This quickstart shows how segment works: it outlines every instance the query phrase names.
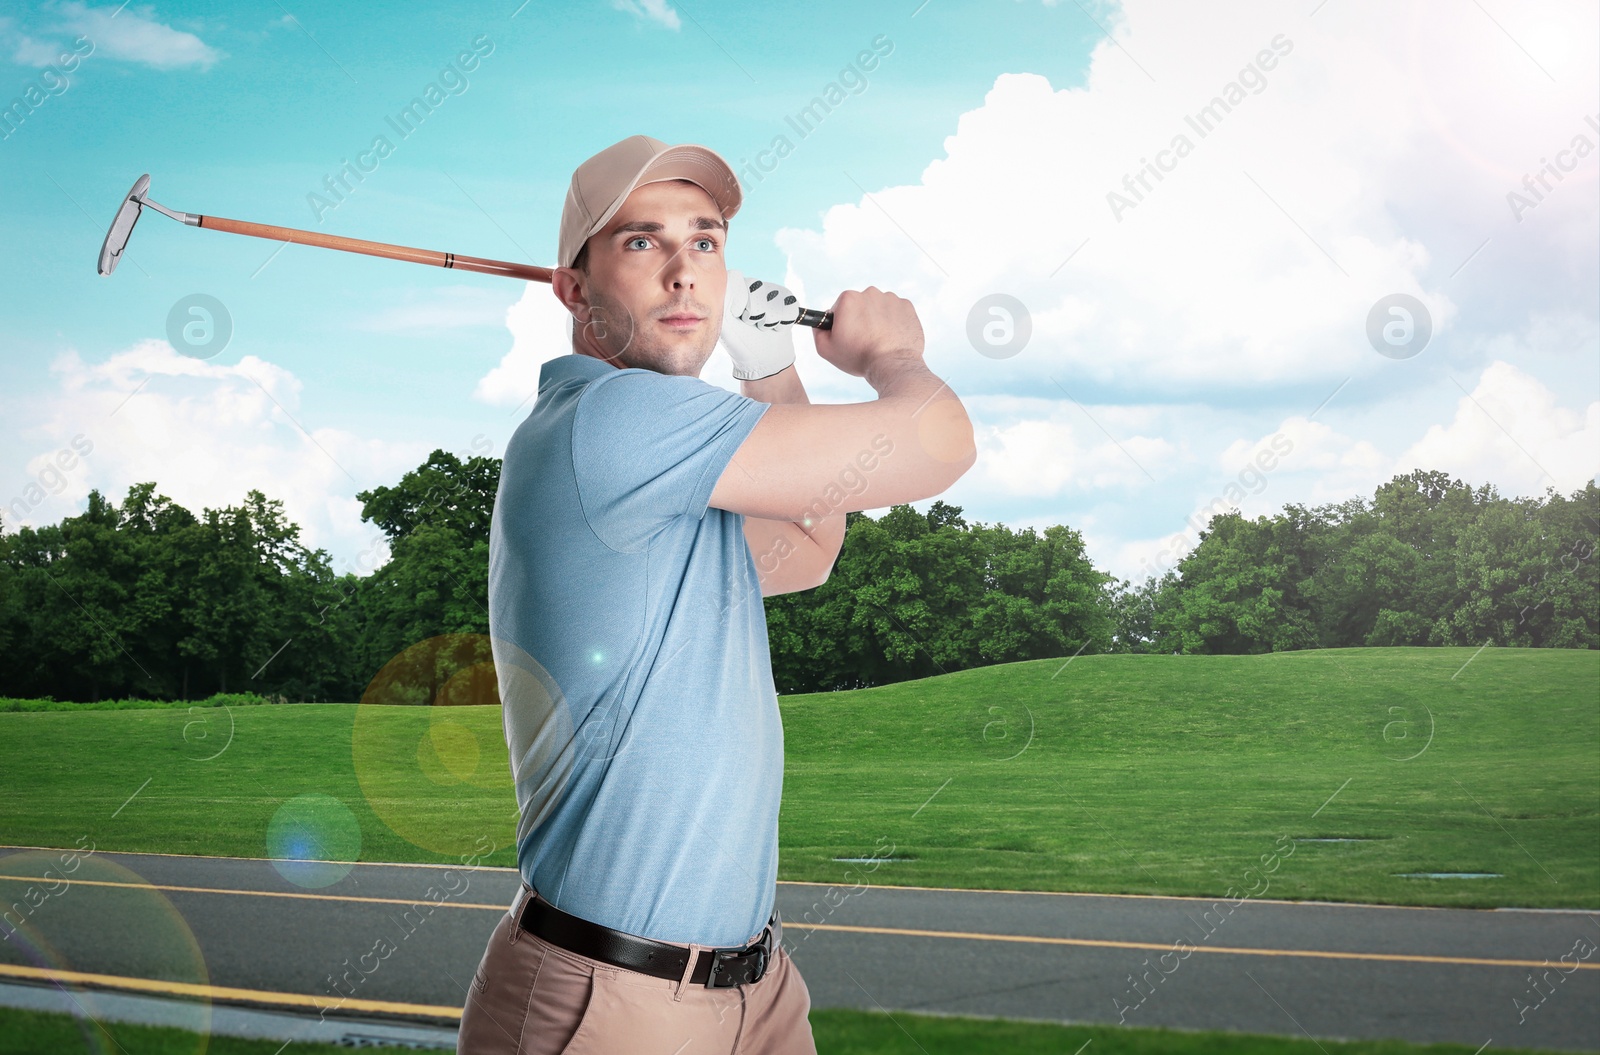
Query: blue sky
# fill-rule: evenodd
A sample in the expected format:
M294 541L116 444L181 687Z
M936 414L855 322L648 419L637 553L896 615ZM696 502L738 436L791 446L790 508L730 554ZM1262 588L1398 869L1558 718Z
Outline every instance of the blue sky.
M852 189L842 170L873 187L914 176L950 130L952 115L979 103L997 68L1035 68L1075 77L1098 30L1081 15L1017 4L980 18L930 6L914 18L873 14L860 4L811 4L774 22L746 4L707 4L677 29L604 3L560 4L531 0L526 6L349 4L290 12L277 4L129 5L118 20L138 15L204 42L203 59L181 65L109 55L105 44L84 60L69 90L48 100L3 146L7 228L38 251L0 264L8 300L5 334L8 378L20 386L42 383L50 355L65 344L109 350L136 335L159 335L170 303L191 291L207 289L226 303L237 321L232 354L250 352L317 375L305 393L307 413L436 414L438 385L499 357L510 338L482 327L422 337L361 331L358 320L459 282L461 277L295 248L250 280L274 245L200 234L142 219L131 253L143 268L103 279L89 267L117 199L142 171L152 173L151 197L174 208L487 256L552 263L559 212L572 169L592 152L633 133L711 145L737 166L784 130L783 116L802 106L880 33L895 45L854 106L844 105L749 196L729 255L753 275L783 270L771 235L779 225L809 222ZM404 139L385 124L481 33L494 47L456 94ZM344 163L387 133L394 152L321 222L306 198ZM12 39L68 40L89 23L74 5L47 5L11 20ZM472 280L468 287L505 306L521 293L514 283ZM4 88L15 92L34 77L32 63L11 62ZM357 386L386 397L353 409L348 396Z
M502 452L542 360L567 351L549 288L189 229L147 211L115 276L97 276L92 263L117 202L140 173L151 173L151 196L170 208L549 265L569 173L588 155L631 133L710 146L751 177L727 247L730 266L791 285L821 308L842 289L874 284L912 297L929 335L928 362L966 398L980 429L981 464L947 496L976 520L1080 527L1101 565L1131 577L1174 560L1185 519L1225 498L1252 513L1358 495L1415 464L1525 494L1580 486L1600 469L1596 156L1594 9L1583 3L1496 4L1464 13L1444 4L1240 4L1212 13L1165 5L1040 2L773 5L531 0L524 5L42 4L0 20L0 101L46 89L0 144L4 226L16 251L1 257L0 495L6 524L51 522L80 508L90 486L116 497L146 479L193 509L236 502L253 486L277 498L342 568L371 548L353 493L395 479L434 448ZM233 321L231 342L208 360L177 355L166 340L169 309L195 292L218 298ZM1369 308L1391 293L1417 297L1433 319L1429 346L1407 359L1379 355L1365 336ZM982 354L966 332L981 298L1016 296L1032 319L1030 343L1011 358ZM875 42L887 53L807 137L786 122ZM871 399L871 391L820 363L802 333L800 368L814 401ZM331 209L308 198L381 135L393 149ZM1234 99L1217 126L1179 155L1169 149L1214 95ZM448 90L427 119L403 136L388 122L433 82ZM1131 209L1111 198L1152 161L1168 166ZM783 134L794 149L769 172L745 167ZM48 465L78 436L94 450L57 474ZM1274 435L1293 452L1263 471L1249 468ZM441 72L476 42L481 58L465 75ZM720 351L702 376L736 390ZM1561 152L1561 180L1523 182ZM73 70L57 76L61 54L90 45Z

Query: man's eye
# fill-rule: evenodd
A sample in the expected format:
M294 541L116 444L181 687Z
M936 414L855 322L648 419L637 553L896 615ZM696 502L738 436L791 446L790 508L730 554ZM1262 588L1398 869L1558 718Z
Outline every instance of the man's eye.
M709 247L706 251L715 251L717 244L714 239L707 237L705 238L697 239L697 243L703 243Z
M627 244L631 246L634 242L644 242L648 244L648 239L642 236L637 236L633 239L630 239Z

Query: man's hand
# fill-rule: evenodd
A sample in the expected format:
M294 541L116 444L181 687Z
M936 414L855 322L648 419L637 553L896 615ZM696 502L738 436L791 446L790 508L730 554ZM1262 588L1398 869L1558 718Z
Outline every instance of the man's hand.
M863 291L848 290L841 293L833 306L834 320L831 330L814 329L813 334L819 356L845 373L866 379L876 387L873 376L875 366L892 367L896 361L911 359L921 362L925 338L912 302L871 285Z
M777 374L794 363L795 355L792 327L801 310L796 297L786 288L778 284L746 279L741 272L730 269L728 273L721 338L733 361L733 375L741 381L751 381Z
M831 365L865 380L879 395L869 402L814 405L772 404L743 441L714 486L708 505L751 518L795 522L821 514L824 520L842 519L839 514L919 501L942 493L973 465L977 457L974 428L959 398L925 364L923 330L910 301L874 288L843 292L835 302L833 328L813 332L818 352ZM870 485L844 492L838 486L840 466L870 474ZM785 371L768 384L777 390L799 380ZM828 496L818 511L819 496Z

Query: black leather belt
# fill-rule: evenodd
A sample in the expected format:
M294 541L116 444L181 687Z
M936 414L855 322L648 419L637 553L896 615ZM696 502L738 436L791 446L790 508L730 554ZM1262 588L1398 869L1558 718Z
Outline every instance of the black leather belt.
M666 979L680 979L688 963L689 949L615 930L564 912L539 897L529 895L518 920L523 929L562 948L615 966ZM773 926L778 919L775 909L759 940L748 947L702 949L688 981L711 988L725 988L757 982L764 976L772 955Z

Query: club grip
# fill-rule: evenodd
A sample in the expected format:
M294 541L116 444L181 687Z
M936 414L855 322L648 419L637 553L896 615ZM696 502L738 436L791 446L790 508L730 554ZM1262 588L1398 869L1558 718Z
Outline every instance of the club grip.
M825 330L831 330L833 319L831 311L820 311L813 309L802 309L799 316L795 321L798 324Z

